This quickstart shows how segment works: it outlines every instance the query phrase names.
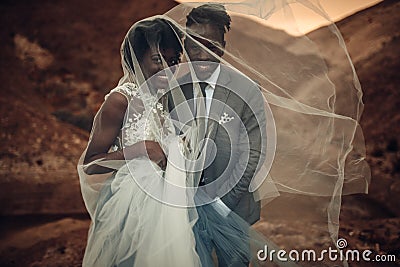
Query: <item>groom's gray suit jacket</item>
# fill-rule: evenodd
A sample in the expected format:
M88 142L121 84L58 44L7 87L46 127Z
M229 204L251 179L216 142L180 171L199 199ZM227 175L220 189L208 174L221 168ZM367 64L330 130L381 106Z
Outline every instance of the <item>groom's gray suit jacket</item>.
M209 162L203 172L203 177L206 191L210 198L221 197L222 201L233 211L249 223L253 224L260 219L260 203L254 200L253 193L249 192L249 185L259 165L263 163L265 156L265 143L262 147L261 129L265 129L266 122L263 97L258 86L247 77L228 67L221 65L221 69L214 92L208 120L209 138L215 142L215 146L208 146L207 151ZM185 97L189 101L190 111L194 113L193 102L193 83L190 79L190 74L179 79L180 87ZM178 119L176 114L173 110L176 105L170 94L168 104L172 119Z

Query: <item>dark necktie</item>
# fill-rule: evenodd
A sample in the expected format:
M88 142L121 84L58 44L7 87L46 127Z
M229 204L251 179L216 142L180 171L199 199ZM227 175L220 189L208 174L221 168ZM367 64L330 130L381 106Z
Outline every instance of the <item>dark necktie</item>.
M205 90L208 84L208 83L205 82L201 82L199 83L203 97L206 97L206 94ZM204 169L201 174L200 183L199 181L199 186L205 185L204 176Z
M206 93L205 90L208 84L209 83L203 82L201 82L199 83L203 97L206 97Z

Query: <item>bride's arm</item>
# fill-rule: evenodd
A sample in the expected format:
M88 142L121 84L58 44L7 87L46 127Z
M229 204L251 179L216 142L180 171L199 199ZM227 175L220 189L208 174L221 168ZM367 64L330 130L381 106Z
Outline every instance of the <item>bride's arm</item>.
M114 152L107 153L117 137L122 126L125 114L128 104L127 99L121 93L114 92L107 97L96 117L91 136L84 160L84 164L87 164L96 160L101 159L106 161L132 159L142 156L147 156L155 162L160 162L160 165L165 166L165 157L161 148L158 143L151 141L142 141L125 148L125 150L118 150ZM100 166L95 164L91 164L84 170L88 174L96 174L107 173L115 170Z

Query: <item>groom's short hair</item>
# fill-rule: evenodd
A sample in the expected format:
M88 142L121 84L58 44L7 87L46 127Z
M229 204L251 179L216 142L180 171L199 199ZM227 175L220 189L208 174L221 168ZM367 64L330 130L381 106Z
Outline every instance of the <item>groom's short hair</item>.
M192 9L192 10L187 16L186 27L189 27L194 24L210 24L216 26L222 35L223 35L230 30L231 17L228 14L224 6L220 4L212 3L208 3Z

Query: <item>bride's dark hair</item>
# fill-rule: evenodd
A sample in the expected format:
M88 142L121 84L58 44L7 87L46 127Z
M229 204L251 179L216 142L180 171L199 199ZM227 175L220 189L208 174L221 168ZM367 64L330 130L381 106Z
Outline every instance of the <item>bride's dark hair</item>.
M187 16L186 28L194 24L210 24L216 26L219 30L222 35L230 30L231 19L223 5L219 4L212 3L208 3L193 9Z
M168 48L174 49L178 54L182 53L182 47L181 43L182 33L178 28L164 19L157 18L150 20L140 21L133 27L129 31L123 47L124 60L132 71L134 71L134 65L132 59L131 49L133 49L134 55L140 63L146 50L153 46L163 49Z

